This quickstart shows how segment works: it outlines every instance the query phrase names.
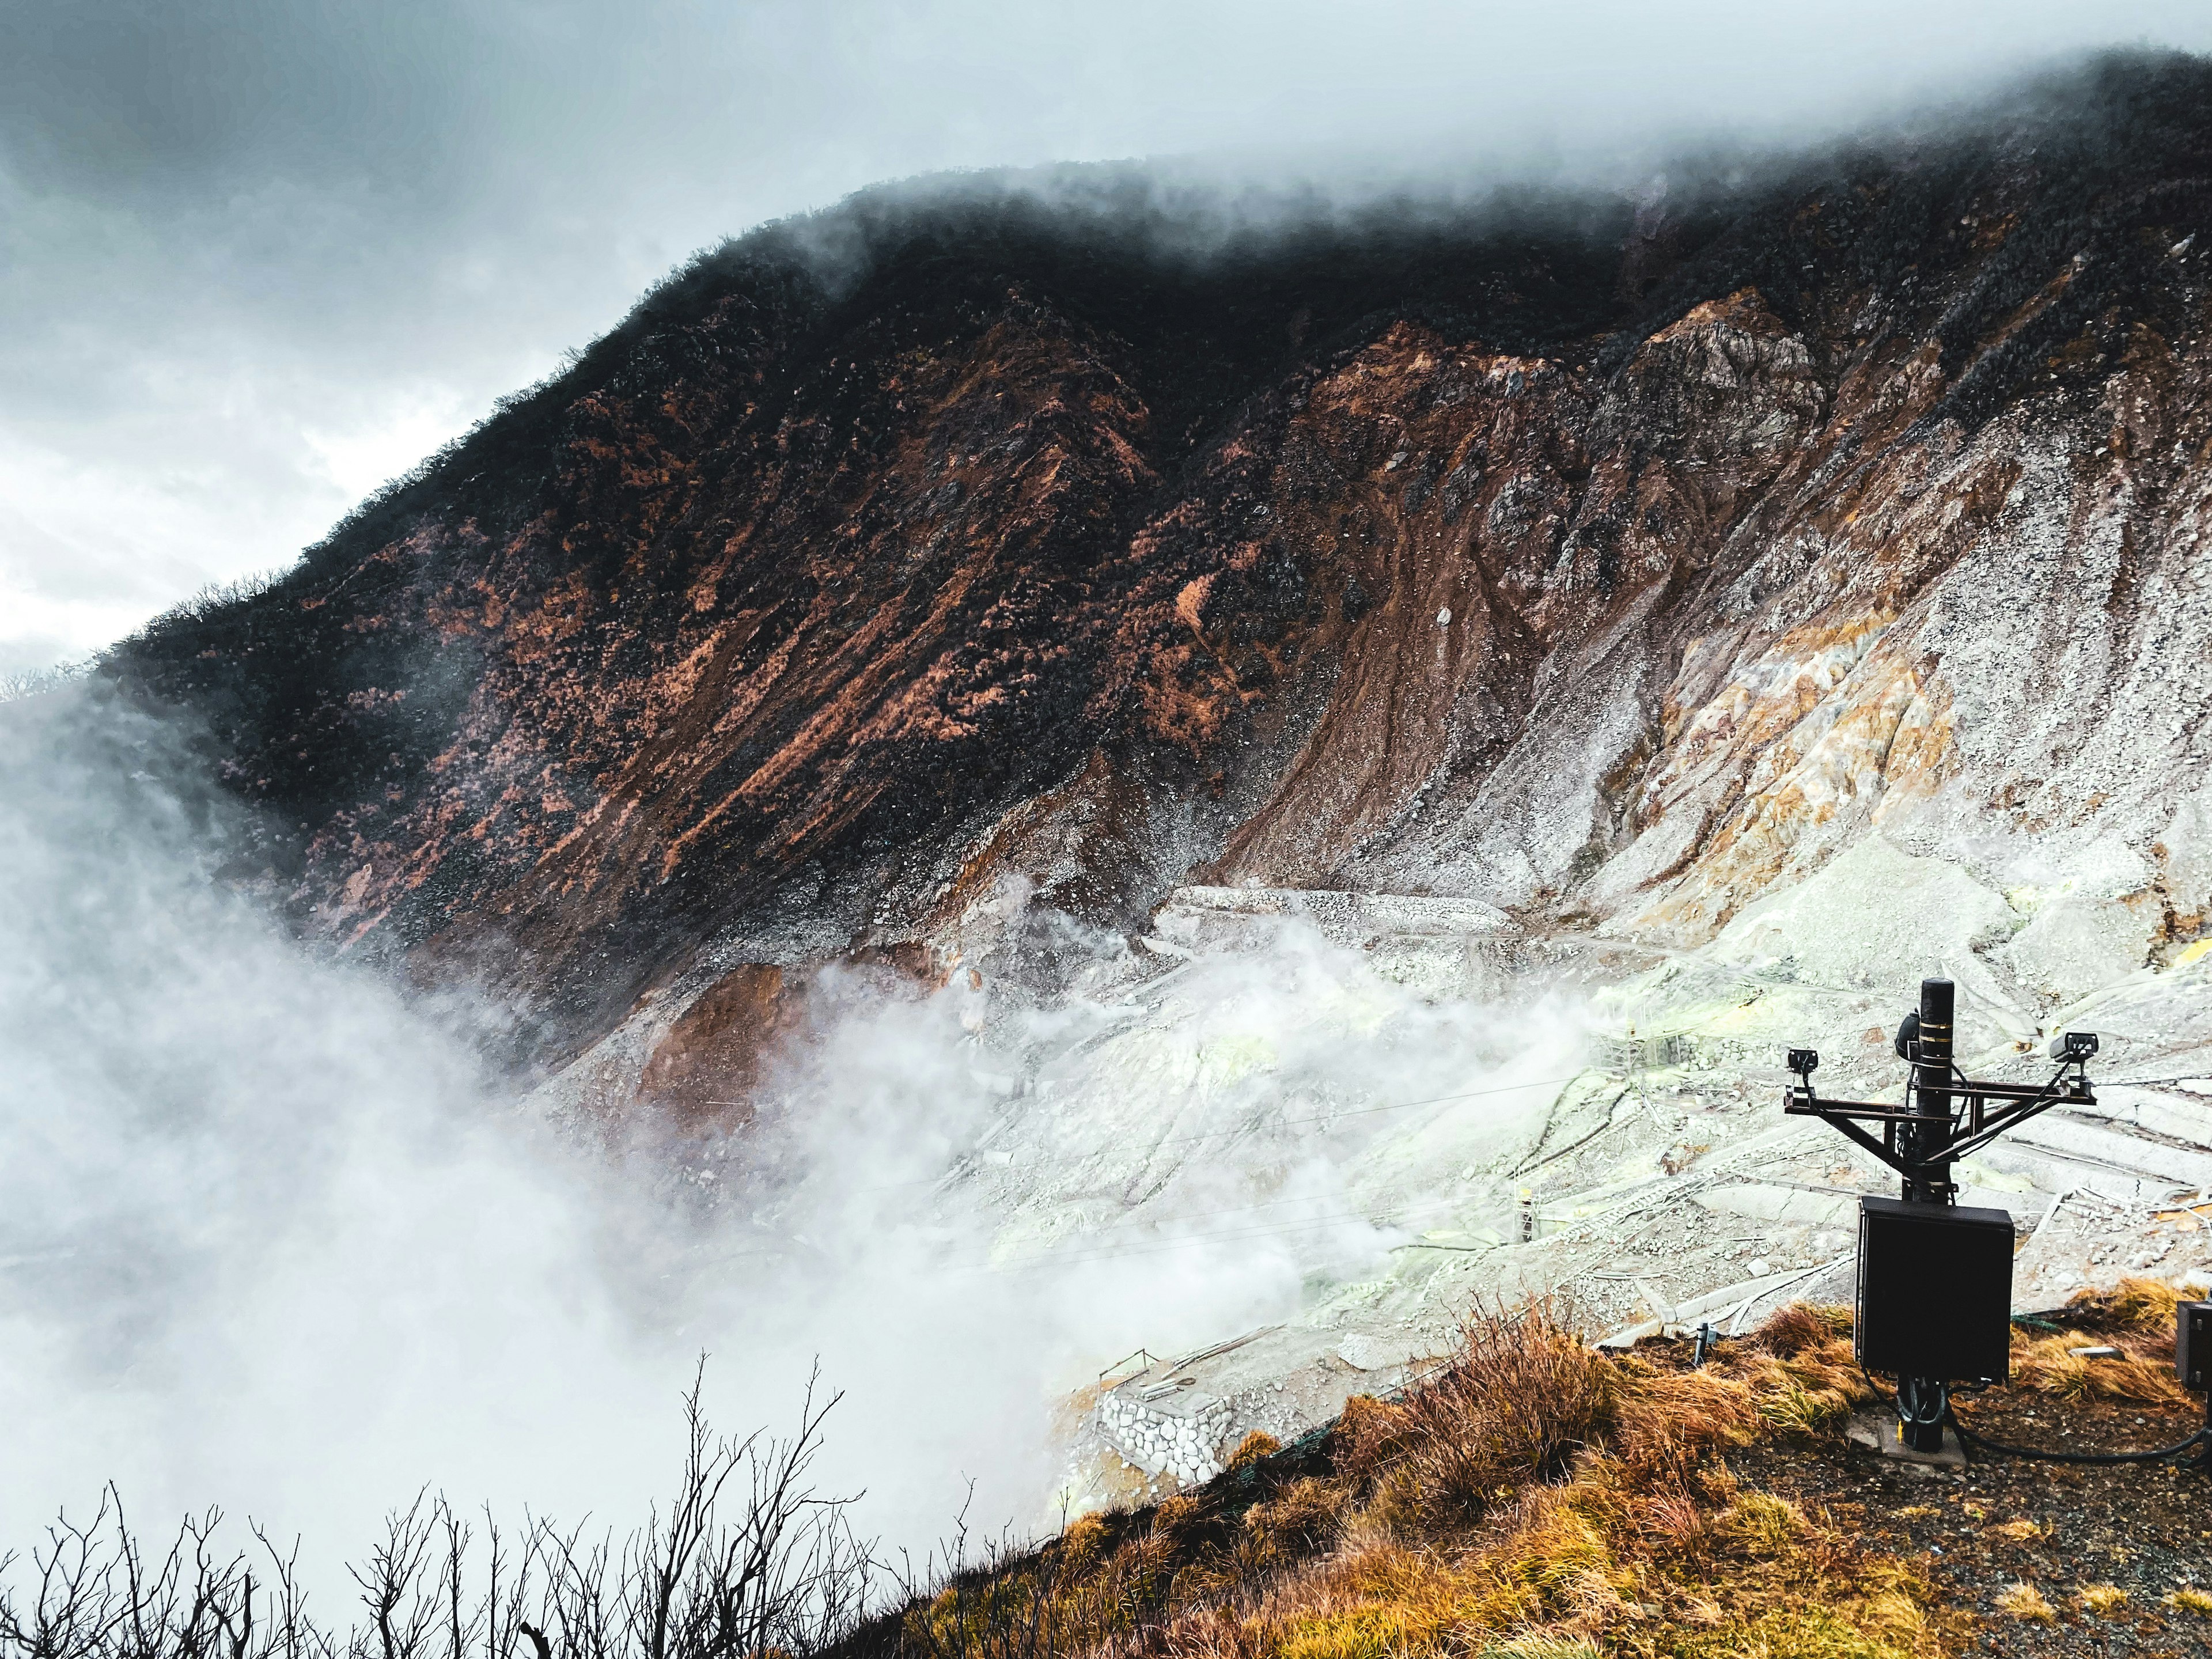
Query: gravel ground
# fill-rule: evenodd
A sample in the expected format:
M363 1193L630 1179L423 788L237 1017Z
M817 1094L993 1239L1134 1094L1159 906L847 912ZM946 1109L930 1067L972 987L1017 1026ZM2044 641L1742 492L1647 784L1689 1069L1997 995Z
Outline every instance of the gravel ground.
M1841 1522L1863 1525L1871 1541L1928 1557L1933 1578L1955 1606L1978 1616L1971 1651L2021 1657L2121 1655L2197 1659L2212 1653L2212 1612L2194 1612L2166 1599L2191 1588L2212 1595L2212 1474L2172 1465L2094 1467L2035 1462L1976 1452L1965 1469L1926 1468L1855 1449L1844 1453L1824 1448L1796 1452L1759 1448L1738 1460L1741 1474L1807 1507L1825 1507ZM2202 1421L2194 1414L2100 1401L2072 1407L2045 1395L2003 1389L1960 1408L1970 1425L2014 1444L2103 1451L2167 1445L2186 1437ZM2031 1585L2050 1608L2045 1616L2022 1616L2017 1585ZM2101 1585L2124 1591L2125 1600L2095 1609Z

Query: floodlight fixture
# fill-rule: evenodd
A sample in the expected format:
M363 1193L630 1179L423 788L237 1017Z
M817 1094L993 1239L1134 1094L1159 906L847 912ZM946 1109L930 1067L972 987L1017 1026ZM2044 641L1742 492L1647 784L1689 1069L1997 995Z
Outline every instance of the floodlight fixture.
M1802 1079L1809 1079L1811 1073L1819 1067L1820 1057L1816 1050L1807 1048L1793 1048L1788 1051L1788 1069Z
M2095 1033L2066 1031L2055 1034L2051 1040L2047 1050L2049 1057L2063 1063L2077 1063L2085 1061L2096 1054L2099 1049L2099 1038Z

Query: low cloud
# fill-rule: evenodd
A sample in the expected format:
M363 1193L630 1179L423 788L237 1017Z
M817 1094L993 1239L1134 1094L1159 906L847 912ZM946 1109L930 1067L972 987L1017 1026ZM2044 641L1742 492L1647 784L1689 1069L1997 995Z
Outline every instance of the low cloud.
M1570 1012L1423 996L1297 925L1145 975L1121 939L1086 935L1088 993L1042 998L963 974L934 994L833 969L811 984L808 1033L772 1068L757 1121L734 1133L627 1144L554 1085L525 1095L479 1061L501 1011L459 994L426 1001L298 943L254 901L254 845L235 806L199 772L186 729L149 720L80 683L0 706L0 1549L27 1542L59 1507L86 1515L106 1480L153 1530L214 1503L305 1541L308 1577L329 1595L385 1511L429 1485L460 1504L628 1525L663 1485L679 1451L678 1395L703 1351L709 1412L728 1428L787 1423L814 1366L848 1397L829 1424L824 1489L867 1492L858 1520L896 1543L927 1547L977 1482L971 1521L1046 1526L1065 1473L1054 1413L1097 1368L1140 1345L1170 1352L1297 1314L1313 1279L1373 1273L1453 1192L1460 1155L1440 1152L1379 1189L1355 1173L1373 1148L1443 1122L1474 1146L1515 1144L1580 1042ZM1474 1087L1479 1102L1404 1108Z
M2056 56L2112 44L2212 45L2202 8L2157 3L2094 10L2052 3L1588 6L1570 15L1434 0L1349 8L1313 0L1036 9L986 0L641 9L586 2L519 9L466 0L398 9L221 0L166 7L0 1L0 301L10 319L0 370L0 663L82 653L207 582L287 562L378 478L395 474L616 320L646 286L694 250L769 219L820 207L872 182L942 170L1146 156L1200 178L1370 193L1528 171L1607 173L1686 143L1796 143L1911 107L1962 101Z

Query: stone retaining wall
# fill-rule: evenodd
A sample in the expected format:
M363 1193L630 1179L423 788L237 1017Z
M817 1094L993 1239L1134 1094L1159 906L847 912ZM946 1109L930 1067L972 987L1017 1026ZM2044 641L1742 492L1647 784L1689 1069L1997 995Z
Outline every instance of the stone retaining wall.
M1139 1377L1104 1395L1097 1409L1097 1425L1102 1436L1126 1461L1151 1474L1171 1474L1179 1484L1188 1485L1209 1480L1222 1472L1221 1449L1230 1426L1229 1403L1197 1390Z

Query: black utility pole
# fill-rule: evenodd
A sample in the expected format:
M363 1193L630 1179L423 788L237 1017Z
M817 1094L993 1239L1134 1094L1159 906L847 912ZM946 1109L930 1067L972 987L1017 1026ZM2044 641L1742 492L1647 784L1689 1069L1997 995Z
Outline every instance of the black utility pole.
M1950 1381L2002 1379L2007 1370L2013 1228L2004 1212L1958 1207L1954 1165L2009 1128L2057 1105L2094 1106L2085 1066L2099 1047L2094 1034L2061 1032L2048 1050L2057 1068L2048 1082L2038 1085L1969 1079L1956 1073L1954 1057L1954 985L1940 976L1922 981L1920 1005L1897 1032L1896 1050L1911 1065L1904 1105L1820 1099L1811 1081L1820 1057L1811 1049L1790 1049L1788 1065L1796 1079L1784 1099L1787 1112L1820 1117L1902 1176L1902 1200L1869 1197L1861 1201L1857 1316L1854 1346L1862 1365L1896 1375L1900 1439L1914 1452L1942 1450Z
M1914 1084L1908 1109L1913 1121L1901 1126L1899 1151L1913 1167L1904 1175L1902 1195L1907 1203L1947 1206L1955 1201L1956 1188L1952 1177L1952 1084L1955 987L1948 978L1928 978L1922 981L1917 1034L1909 1042ZM1948 1382L1942 1378L1904 1375L1898 1377L1897 1399L1900 1439L1915 1452L1935 1453L1942 1450L1944 1423L1948 1406ZM1944 1263L1930 1261L1925 1266L1931 1277L1942 1274Z
M1955 1202L1956 1188L1952 1180L1952 1091L1955 987L1948 978L1930 978L1922 981L1917 1037L1908 1055L1915 1066L1911 1111L1916 1121L1905 1127L1900 1150L1918 1169L1905 1176L1902 1195L1909 1202L1946 1204Z

